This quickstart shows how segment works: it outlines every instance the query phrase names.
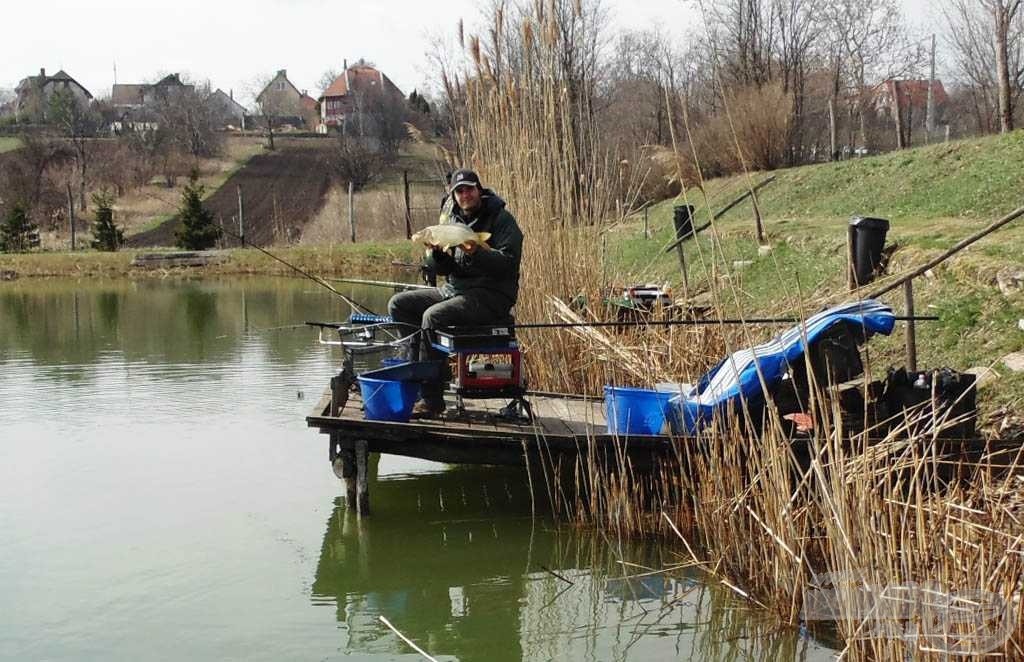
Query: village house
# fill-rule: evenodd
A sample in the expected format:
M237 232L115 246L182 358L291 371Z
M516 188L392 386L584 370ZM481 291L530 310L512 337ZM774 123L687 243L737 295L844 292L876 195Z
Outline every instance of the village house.
M325 133L328 129L343 130L346 118L357 109L360 97L371 95L380 94L396 103L404 103L404 96L394 83L378 69L362 60L349 67L345 61L343 73L339 75L323 93L320 98L320 131Z
M319 105L316 100L309 96L306 90L301 91L287 78L287 70L281 69L256 97L257 106L261 114L271 116L275 124L287 124L308 129L314 128L318 120L319 112Z
M873 104L876 114L895 117L896 102L898 99L900 112L905 117L923 120L926 114L929 85L931 85L932 99L936 113L936 122L941 115L946 106L948 98L941 80L903 80L889 79L880 84L875 90Z
M45 68L41 68L38 76L29 76L20 81L15 91L14 112L18 118L26 118L32 121L45 122L50 100L57 91L67 91L71 93L76 101L83 106L88 105L93 98L92 94L63 70L52 76L46 74Z
M123 110L130 110L150 106L159 101L195 91L194 85L184 83L177 72L165 76L157 82L152 84L113 84L110 104L116 109Z
M115 112L116 119L112 122L112 127L116 132L128 129L137 130L152 130L158 127L157 116L153 109L159 102L177 98L195 91L195 85L184 83L177 72L165 76L155 83L149 84L113 84L110 103Z
M233 90L226 93L219 88L207 97L206 103L215 117L218 124L222 126L241 129L245 129L245 122L246 108L233 99Z

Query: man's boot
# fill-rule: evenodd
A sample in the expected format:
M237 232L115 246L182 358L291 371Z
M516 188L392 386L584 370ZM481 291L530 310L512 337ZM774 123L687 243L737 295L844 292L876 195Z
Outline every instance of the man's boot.
M441 385L429 384L431 385L424 384L421 393L421 399L414 407L411 415L413 418L428 419L435 419L439 418L444 414L446 407L443 397L443 389Z

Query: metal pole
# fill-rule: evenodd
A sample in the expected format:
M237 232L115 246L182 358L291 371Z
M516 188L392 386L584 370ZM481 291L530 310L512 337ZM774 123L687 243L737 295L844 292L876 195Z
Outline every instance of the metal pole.
M905 306L905 314L907 318L906 335L907 368L909 372L917 372L916 325L914 318L915 311L913 289L912 283L914 279L908 279L904 284Z
M649 239L649 231L648 218L649 206L644 206L644 224L643 228L644 234L644 240Z
M354 213L354 185L350 180L348 190L348 214L350 229L350 235L352 244L356 242L355 222Z
M411 239L412 235L411 212L409 179L408 178L408 170L403 170L403 184L404 192L405 216L407 239Z
M926 129L926 141L930 144L934 127L934 105L933 88L935 84L935 58L936 40L934 32L931 37L930 68L930 73L929 86L927 92L926 119L925 125Z
M244 238L245 234L244 231L243 208L243 199L241 187L239 184L236 188L237 192L238 206L238 217L239 237L240 245L244 247Z

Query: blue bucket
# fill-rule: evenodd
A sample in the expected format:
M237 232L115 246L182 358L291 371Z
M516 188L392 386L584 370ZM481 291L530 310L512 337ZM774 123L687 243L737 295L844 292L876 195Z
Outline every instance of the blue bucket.
M377 421L405 422L409 421L412 410L419 396L420 386L417 382L377 379L361 376L357 377L363 399L365 419Z
M659 435L678 428L678 415L676 409L669 401L676 394L638 388L604 386L605 410L608 433L622 435Z

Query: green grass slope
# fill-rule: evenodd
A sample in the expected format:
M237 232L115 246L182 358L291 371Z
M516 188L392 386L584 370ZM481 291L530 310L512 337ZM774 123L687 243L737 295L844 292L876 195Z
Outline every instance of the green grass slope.
M777 179L759 192L759 203L770 250L759 250L755 237L752 206L748 200L732 210L684 248L691 294L715 291L729 314L749 316L813 311L853 297L845 288L845 241L848 219L859 215L885 217L892 223L887 241L898 244L888 274L908 271L1024 203L1024 130L1009 135L953 142L832 164L821 164L772 172ZM1000 275L1024 270L1024 217L1001 229L914 282L918 314L939 314L940 322L924 322L918 325L919 363L922 367L956 367L993 366L1000 377L981 390L986 409L1005 404L1024 411L1024 374L1010 372L1000 361L1007 353L1024 351L1024 332L1017 324L1024 316L1024 293L1018 290L1005 295L997 285ZM677 254L662 250L672 240L672 206L686 202L695 206L696 226L707 222L711 210L720 210L767 174L755 173L705 182L704 190L689 190L684 198L663 202L648 210L649 239L643 236L643 214L634 215L611 230L606 255L609 270L619 281L671 283L679 294L682 282ZM893 336L870 344L890 366L903 362L903 325L899 325ZM901 313L904 304L901 290L882 298Z

